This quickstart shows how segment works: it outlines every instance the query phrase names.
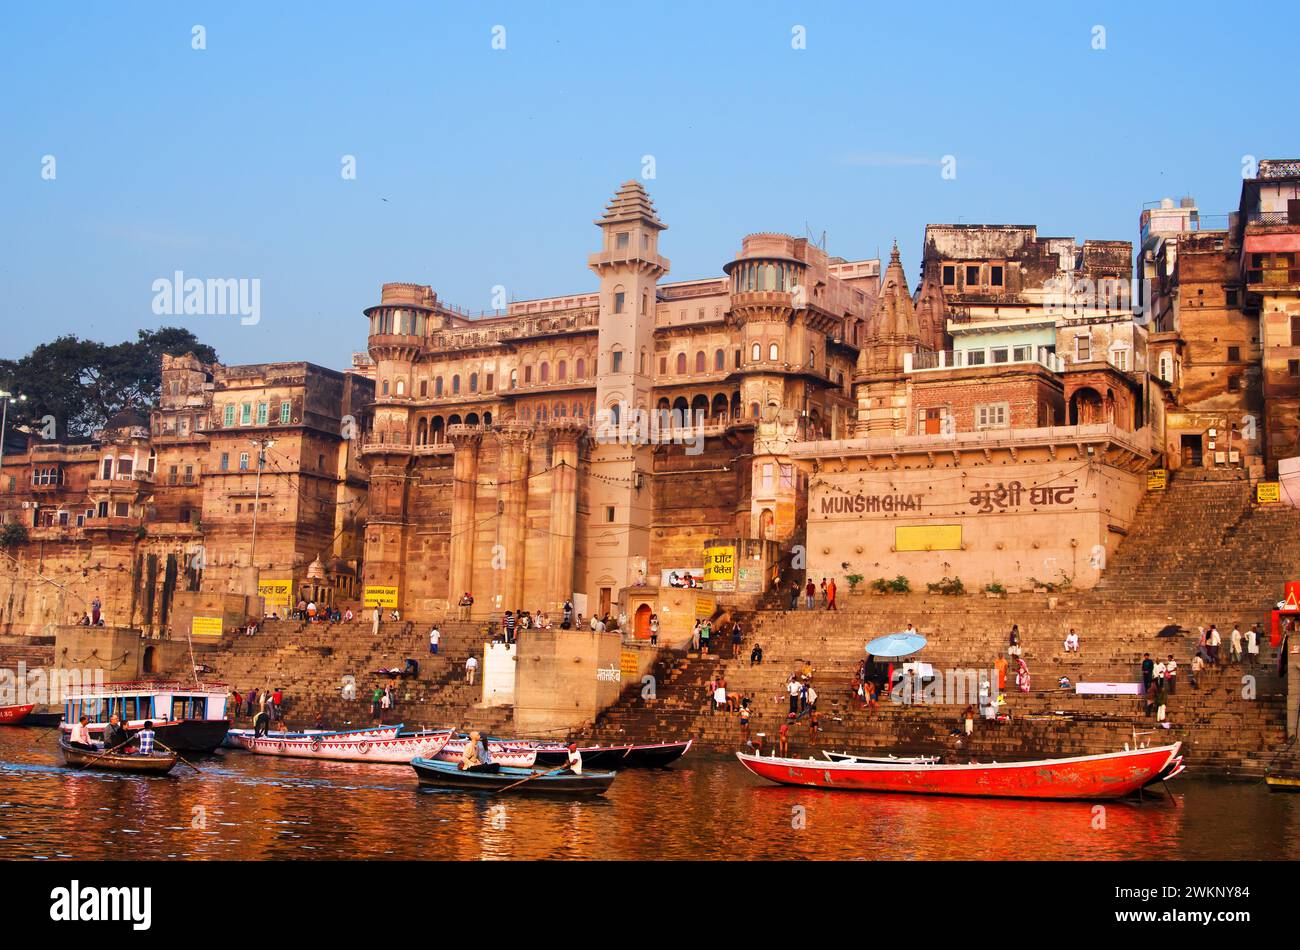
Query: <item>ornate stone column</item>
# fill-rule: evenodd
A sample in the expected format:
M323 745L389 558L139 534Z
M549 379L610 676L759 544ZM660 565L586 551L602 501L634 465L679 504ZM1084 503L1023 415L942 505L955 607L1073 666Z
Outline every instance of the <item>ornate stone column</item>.
M478 463L482 434L480 430L466 426L451 426L446 436L455 447L453 473L448 601L453 609L464 593L473 590L473 566L475 514L477 495ZM480 599L476 595L476 606Z
M580 442L587 430L584 420L570 418L555 420L551 425L552 455L549 542L548 550L547 601L546 610L558 613L573 593L577 518L577 471Z
M501 610L515 611L525 608L524 599L526 525L530 448L534 429L528 423L508 422L498 427L498 438L501 448L498 476L498 500L500 513L497 536L504 562L499 572L500 578ZM494 554L494 567L498 564Z

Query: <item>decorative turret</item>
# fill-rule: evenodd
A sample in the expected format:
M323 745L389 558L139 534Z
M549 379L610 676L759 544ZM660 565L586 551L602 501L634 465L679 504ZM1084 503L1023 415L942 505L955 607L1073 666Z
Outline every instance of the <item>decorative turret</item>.
M896 241L891 252L890 261L882 280L882 288L876 311L868 325L868 342L859 355L858 371L885 372L902 370L904 352L914 352L920 341L917 316L900 259Z

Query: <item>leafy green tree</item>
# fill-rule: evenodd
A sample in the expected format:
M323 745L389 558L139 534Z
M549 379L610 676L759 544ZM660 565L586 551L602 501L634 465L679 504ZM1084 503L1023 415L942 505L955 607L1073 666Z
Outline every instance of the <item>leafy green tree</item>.
M178 355L192 352L203 362L216 362L217 354L211 346L200 343L190 330L165 326L156 330L139 330L136 340L110 345L66 335L35 347L28 355L16 360L0 360L0 388L27 396L26 402L11 402L9 420L16 429L40 432L43 418L50 415L56 420L58 437L87 436L103 426L116 412L130 408L145 411L157 401L161 384L161 355Z

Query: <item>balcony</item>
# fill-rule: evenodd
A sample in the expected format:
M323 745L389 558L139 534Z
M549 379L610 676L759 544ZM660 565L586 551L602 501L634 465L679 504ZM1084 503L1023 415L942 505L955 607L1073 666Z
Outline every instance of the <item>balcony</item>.
M926 351L904 354L904 373L912 373L961 369L983 369L1008 366L1040 366L1056 374L1065 370L1065 359L1040 347L1034 356L1024 355L1017 357L1015 351L1022 347L987 347L982 349L974 348L952 351ZM1008 350L1008 358L999 360L994 358L993 350Z

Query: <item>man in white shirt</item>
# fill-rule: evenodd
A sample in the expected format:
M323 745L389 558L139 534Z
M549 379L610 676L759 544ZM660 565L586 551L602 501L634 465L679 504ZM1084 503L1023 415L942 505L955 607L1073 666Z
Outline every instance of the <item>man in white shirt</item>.
M1079 638L1075 630L1071 628L1064 642L1064 651L1078 653L1079 649Z
M1219 661L1219 652L1221 645L1221 635L1217 629L1217 625L1212 625L1208 633L1206 642L1210 665L1217 666Z
M1177 670L1177 664L1173 655L1169 655L1165 664L1168 692L1171 696L1176 692Z
M429 651L431 655L437 655L440 641L440 632L435 623L430 632L429 639Z
M568 747L566 766L566 771L576 775L582 775L582 758L576 742L571 742Z
M1233 628L1230 635L1230 657L1233 663L1239 663L1242 657L1242 644L1243 640L1239 625L1234 624Z
M467 658L465 665L466 681L468 685L473 685L478 662L479 661L472 655Z
M89 722L89 717L83 715L77 723L72 726L69 742L73 747L89 751L95 751L96 747L92 743L89 735L87 726Z

